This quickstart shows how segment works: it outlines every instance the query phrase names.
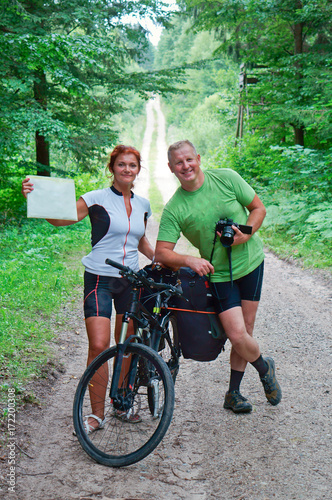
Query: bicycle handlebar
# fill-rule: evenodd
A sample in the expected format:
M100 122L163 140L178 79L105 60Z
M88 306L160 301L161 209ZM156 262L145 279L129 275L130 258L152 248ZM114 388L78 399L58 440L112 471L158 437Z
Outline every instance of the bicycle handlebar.
M122 271L127 273L127 272L131 271L133 272L129 267L123 266L123 265L116 262L112 260L107 258L105 261L105 263Z
M128 278L131 278L136 284L141 283L145 287L152 289L158 290L164 292L169 291L173 295L183 296L183 292L181 288L165 283L157 283L151 278L145 277L141 271L135 272L129 267L118 263L112 260L107 258L105 261L105 263L116 268L120 270L120 274Z

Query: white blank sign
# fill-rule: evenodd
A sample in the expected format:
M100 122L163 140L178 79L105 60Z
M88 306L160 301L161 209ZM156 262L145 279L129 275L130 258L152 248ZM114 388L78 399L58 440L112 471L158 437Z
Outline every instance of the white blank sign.
M77 215L75 189L75 185L72 179L53 178L49 177L37 176L29 176L34 189L27 196L27 218L59 219L77 221Z

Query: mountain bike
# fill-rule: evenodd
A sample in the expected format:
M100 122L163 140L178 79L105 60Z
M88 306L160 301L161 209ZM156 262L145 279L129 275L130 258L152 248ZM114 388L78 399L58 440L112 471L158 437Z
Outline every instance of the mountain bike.
M119 343L100 354L87 368L80 380L75 395L73 409L73 417L75 432L80 444L90 457L101 464L114 467L126 466L140 461L153 451L163 438L171 422L174 406L174 384L179 367L180 350L175 316L173 311L167 309L172 297L183 295L179 281L176 281L176 274L168 270L156 269L150 277L146 269L136 272L107 258L106 263L120 270L120 274L130 282L132 289L131 301L128 305L128 311L124 314ZM84 421L90 413L96 413L96 409L105 416L99 429L89 434L85 430ZM128 322L133 321L135 334L127 338ZM94 411L91 412L91 400L94 400Z

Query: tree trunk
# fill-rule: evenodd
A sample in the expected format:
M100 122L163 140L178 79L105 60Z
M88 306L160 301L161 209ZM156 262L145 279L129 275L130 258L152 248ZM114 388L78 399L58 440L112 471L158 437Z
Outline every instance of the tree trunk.
M286 141L285 133L284 132L280 140L283 143L287 142ZM283 122L280 126L282 130L285 130L285 125Z
M46 176L50 176L50 165L49 144L44 135L37 130L35 134L36 150L37 171L37 175ZM43 71L38 71L36 74L36 79L34 83L34 96L35 100L39 103L41 107L45 110L47 109L47 87L46 76Z
M49 148L49 144L44 135L41 135L37 130L35 134L36 150L37 171L37 175L44 176L50 176L50 163Z
M301 23L294 25L294 33L295 55L298 54L302 54L303 52L303 24Z
M294 127L295 137L295 144L298 145L305 147L304 146L304 127L302 127L298 128Z

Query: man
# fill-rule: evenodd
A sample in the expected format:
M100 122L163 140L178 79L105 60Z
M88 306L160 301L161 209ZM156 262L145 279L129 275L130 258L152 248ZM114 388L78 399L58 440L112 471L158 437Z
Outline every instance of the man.
M217 311L226 333L232 345L230 357L231 371L229 389L225 396L224 407L236 413L244 413L252 411L252 405L240 392L240 386L247 363L251 363L257 370L263 385L267 399L273 405L277 405L281 399L281 389L276 379L274 362L272 358L262 356L257 342L253 337L254 324L259 302L263 276L264 256L262 244L256 233L262 223L266 213L265 207L255 192L235 171L228 169L202 171L200 157L191 141L180 141L168 147L169 168L182 184L165 207L162 216L157 241L155 257L157 261L171 268L189 267L200 275L209 275ZM229 258L227 249L223 247L219 240L214 238L217 220L232 218L237 224L252 226L252 235L245 234L233 224L234 238ZM201 257L179 254L173 250L181 232L199 250ZM230 272L232 268L232 279Z

